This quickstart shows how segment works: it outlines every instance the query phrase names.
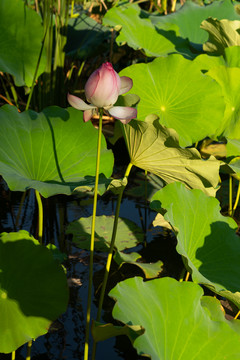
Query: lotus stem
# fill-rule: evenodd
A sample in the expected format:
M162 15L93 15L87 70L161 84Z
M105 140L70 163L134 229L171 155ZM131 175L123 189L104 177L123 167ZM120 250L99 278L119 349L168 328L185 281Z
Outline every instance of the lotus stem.
M41 197L40 192L39 194L38 190L35 190L35 194L38 206L38 239L40 244L42 245L43 229L43 209Z
M101 317L101 313L105 294L108 277L110 270L114 247L118 224L118 220L119 216L120 208L122 197L125 187L122 187L122 188L119 193L116 206L114 222L111 241L108 256L106 265L105 270L100 296L96 321L99 322ZM130 162L126 170L124 177L128 177L133 164L131 163ZM96 342L94 340L93 344L92 359L93 360L95 359L96 349Z
M229 204L228 215L231 216L232 216L233 213L232 208L232 189L233 183L232 185L233 180L231 175L229 175Z
M28 110L31 100L34 88L34 86L37 76L37 74L39 67L41 59L44 46L46 36L47 32L47 30L46 30L44 35L40 51L38 59L33 78L31 89L28 97L27 102L25 109L25 111Z
M32 344L32 340L30 340L27 345L27 353L26 360L31 360L31 354Z
M11 360L15 360L15 358L16 352L14 350L11 354Z
M96 168L95 175L95 185L94 190L93 209L92 220L91 231L90 250L89 273L88 293L87 304L86 327L85 343L84 352L84 360L88 360L89 346L90 321L91 315L91 301L92 295L93 273L93 263L94 247L95 231L96 213L97 207L98 187L99 177L100 159L101 145L102 123L102 119L103 111L101 108L99 111L100 116L99 119L98 137L97 150Z
M234 320L236 320L240 314L240 310L239 310L234 318Z
M233 208L233 212L232 216L233 216L238 204L240 195L240 182L239 180L238 186L236 198Z

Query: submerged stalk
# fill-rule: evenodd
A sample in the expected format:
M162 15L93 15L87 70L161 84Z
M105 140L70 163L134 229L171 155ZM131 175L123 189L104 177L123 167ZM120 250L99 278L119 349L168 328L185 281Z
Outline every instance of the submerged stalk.
M101 108L99 111L99 123L98 134L97 153L95 179L94 195L93 204L92 225L91 230L90 251L89 272L88 295L87 305L86 326L85 344L84 349L84 360L88 360L89 344L90 325L91 309L92 288L93 280L93 266L94 244L95 232L96 212L97 208L98 186L99 177L100 159L101 145L102 123L102 119L103 111Z
M43 229L43 209L41 197L40 192L39 194L38 190L35 190L35 194L38 206L38 239L40 244L42 245Z
M98 309L96 320L97 322L100 321L101 314L106 288L108 277L110 270L113 253L117 231L120 208L122 197L125 187L124 185L120 191L119 195L118 196L116 208L113 228L111 241L107 260L102 286L100 294L99 304ZM129 164L126 170L124 177L128 177L130 172L133 165L134 164L130 163ZM92 360L96 359L95 358L96 350L96 343L94 340L93 347L92 356Z
M228 215L231 216L232 216L232 186L233 188L232 180L233 180L231 175L229 175L229 204Z
M240 182L239 180L238 186L236 198L233 208L233 211L232 216L233 216L238 204L240 195Z

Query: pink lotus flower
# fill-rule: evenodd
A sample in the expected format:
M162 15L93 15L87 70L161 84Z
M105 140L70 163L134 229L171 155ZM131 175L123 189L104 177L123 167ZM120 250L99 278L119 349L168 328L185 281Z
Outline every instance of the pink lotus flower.
M68 94L68 102L76 109L84 111L84 115L83 118L85 123L90 120L93 114L98 112L98 108L104 108L112 116L125 124L129 122L132 119L136 118L137 114L137 110L135 108L119 106L113 106L116 102L119 96L129 91L133 86L132 79L126 76L120 77L114 70L111 63L107 62L91 74L85 86L86 99L90 104L85 103L84 101L74 95Z

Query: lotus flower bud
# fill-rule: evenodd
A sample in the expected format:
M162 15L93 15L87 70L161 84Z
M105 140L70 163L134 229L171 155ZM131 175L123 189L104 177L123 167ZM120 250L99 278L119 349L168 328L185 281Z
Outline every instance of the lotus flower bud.
M86 99L90 104L85 103L82 99L68 93L68 102L76 109L84 111L83 118L85 122L89 121L94 113L97 113L99 108L102 108L115 118L120 120L123 124L127 124L132 119L136 118L137 114L137 110L131 107L117 106L112 106L116 103L118 96L126 93L133 87L133 83L131 78L124 76L120 77L114 70L111 63L107 62L91 74L85 86L85 91Z
M121 87L121 81L119 76L113 68L111 63L106 62L98 69L92 73L87 82L85 86L85 93L87 101L99 108L110 107L117 101Z

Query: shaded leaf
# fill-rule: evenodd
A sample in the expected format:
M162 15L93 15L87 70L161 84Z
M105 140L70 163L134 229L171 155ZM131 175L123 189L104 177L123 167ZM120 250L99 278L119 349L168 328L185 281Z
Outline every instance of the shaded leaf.
M139 336L143 334L145 330L140 326L136 325L130 325L128 324L124 326L116 326L112 324L108 323L109 324L102 324L98 322L94 321L93 320L91 329L93 337L96 342L103 341L115 336L124 335L128 336L129 338L132 342Z
M201 28L205 30L209 33L209 38L207 42L203 46L203 50L207 52L211 53L215 55L223 55L225 47L236 46L240 46L240 35L238 31L240 27L240 20L230 21L225 19L219 21L218 19L208 18L201 23Z
M41 17L34 11L24 4L23 0L0 0L0 47L1 51L0 56L0 71L8 73L14 76L16 85L19 86L26 85L30 87L32 83L39 56L43 38L43 27L41 21ZM38 72L38 76L44 71L46 60L43 53Z
M7 353L11 352L30 340L47 333L50 323L55 320L66 310L68 299L67 280L61 265L55 261L50 250L41 245L26 231L22 230L17 233L2 233L0 236L0 310L1 314L0 331L0 352Z
M95 57L98 50L102 50L103 42L112 37L109 29L103 26L90 17L84 13L80 13L77 18L70 18L68 22L67 39L66 49L65 50L68 55L73 56L79 59L85 59L95 54Z
M158 261L155 263L147 263L139 261L140 259L141 261L141 255L135 252L128 254L118 251L114 254L114 259L117 264L121 266L125 263L131 264L139 267L143 272L147 280L148 279L154 278L158 276L162 270L163 263L162 261Z
M118 221L118 229L115 241L115 248L119 250L123 250L127 248L131 248L135 246L144 240L144 235L141 228L139 227L133 222L127 219L119 218ZM108 251L110 245L112 233L113 226L115 217L102 215L96 217L95 233L95 249L99 251ZM91 230L92 216L91 217L81 218L78 220L74 221L68 225L66 233L73 234L73 241L79 248L89 249L90 247Z

